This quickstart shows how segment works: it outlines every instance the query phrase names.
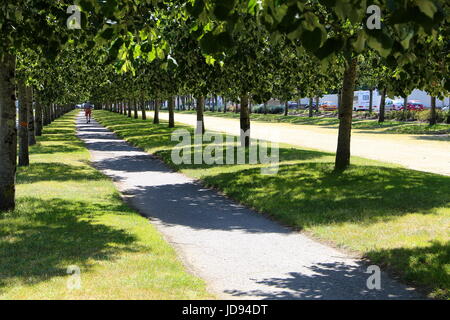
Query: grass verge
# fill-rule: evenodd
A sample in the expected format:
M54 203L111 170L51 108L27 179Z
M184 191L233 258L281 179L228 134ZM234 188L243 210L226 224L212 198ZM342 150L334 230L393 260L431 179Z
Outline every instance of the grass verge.
M206 291L203 281L187 273L174 250L148 221L124 204L111 181L89 165L89 154L83 144L75 135L75 117L78 111L74 111L57 120L45 129L42 137L38 137L38 144L30 148L31 158L31 167L18 169L17 179L17 210L0 215L0 299L202 299L211 297ZM79 266L81 273L81 289L68 289L67 283L77 284L74 277L67 274L67 268L72 265Z
M104 125L132 144L160 157L172 167L194 178L202 179L206 185L218 188L231 197L240 202L267 214L284 223L305 231L322 240L330 241L339 247L358 252L372 261L397 273L406 281L419 285L433 297L446 299L450 298L450 183L450 177L410 170L390 164L354 157L351 168L341 175L333 172L334 154L284 145L280 146L280 168L277 175L261 175L260 165L174 165L171 160L171 153L177 142L170 141L173 129L167 128L166 122L156 126L146 121L104 111L95 111L95 118ZM193 130L189 127L177 124L177 128Z

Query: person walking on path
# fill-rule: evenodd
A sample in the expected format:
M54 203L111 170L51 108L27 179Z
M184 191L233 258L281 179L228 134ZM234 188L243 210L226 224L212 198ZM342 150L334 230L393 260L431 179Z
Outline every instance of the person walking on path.
M86 119L86 123L90 123L91 122L92 110L92 104L91 106L90 102L88 102L84 104L85 115Z

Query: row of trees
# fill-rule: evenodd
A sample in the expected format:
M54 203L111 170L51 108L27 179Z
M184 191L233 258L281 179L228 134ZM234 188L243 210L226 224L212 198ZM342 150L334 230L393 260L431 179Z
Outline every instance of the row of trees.
M195 97L197 118L202 125L196 131L204 131L203 114L205 99L209 94L220 95L227 101L238 101L240 105L240 127L245 132L250 129L249 102L264 103L273 97L286 101L296 99L301 96L316 97L331 91L340 91L338 147L335 166L338 171L345 170L350 163L350 143L354 89L357 83L380 89L386 95L404 95L415 88L421 88L438 98L449 92L449 2L444 0L396 1L325 0L283 1L230 0L140 1L113 0L101 2L93 0L80 1L81 29L68 29L66 9L70 1L30 0L25 3L9 0L0 10L0 100L0 211L14 208L14 179L16 164L16 87L19 94L20 107L25 106L18 123L24 123L26 108L27 120L32 118L31 98L36 102L36 130L40 131L41 114L53 112L53 106L67 106L88 99L118 112L125 112L123 106L128 104L127 116L137 115L138 108L146 118L146 101L152 101L155 111L153 122L159 122L158 111L161 101L167 100L170 114L169 127L174 125L173 109L177 95ZM373 3L383 10L380 29L369 29L367 8ZM32 143L29 122L28 139L20 124L20 141ZM250 140L247 134L241 142L248 147Z

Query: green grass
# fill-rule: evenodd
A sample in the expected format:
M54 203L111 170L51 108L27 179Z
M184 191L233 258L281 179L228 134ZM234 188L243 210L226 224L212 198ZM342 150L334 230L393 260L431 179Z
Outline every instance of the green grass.
M438 124L431 126L426 123L416 122L407 122L388 120L380 124L377 120L372 120L353 118L353 128L357 130L364 130L368 133L408 134L450 134L450 124ZM266 114L268 115L252 113L251 116L251 120L256 121L275 123L286 123L300 125L310 125L321 126L331 128L338 128L339 122L338 118L334 116L315 116L311 118L305 115L301 116L291 115L286 116L282 115ZM213 112L207 111L204 115L225 118L239 118L239 113L227 112L228 113L218 112ZM179 113L193 114L196 111L179 111Z
M150 121L137 120L104 111L96 111L95 118L129 142L161 158L172 167L194 178L202 179L206 185L220 189L229 196L284 223L305 231L313 236L348 250L355 251L401 276L406 281L420 286L433 297L450 299L450 177L410 170L395 165L354 157L351 168L341 175L333 172L334 154L299 148L287 145L280 145L280 169L278 175L261 175L260 165L226 165L220 166L198 165L174 165L171 161L171 151L177 142L170 141L172 129L164 122L160 125L152 125ZM177 124L177 128L184 128L192 131L190 127Z
M89 153L75 135L74 118L77 112L71 112L44 129L44 136L38 138L38 144L31 148L31 165L27 168L19 168L17 178L17 209L0 215L0 299L196 299L213 298L206 291L203 281L187 273L175 252L148 221L124 204L111 181L89 165ZM71 290L67 289L67 267L71 265L77 265L81 270L81 289Z

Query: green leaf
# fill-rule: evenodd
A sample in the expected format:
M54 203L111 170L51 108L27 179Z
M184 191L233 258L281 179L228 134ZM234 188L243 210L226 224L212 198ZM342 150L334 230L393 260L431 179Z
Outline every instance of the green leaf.
M366 42L366 35L364 31L362 30L360 30L357 38L352 44L354 48L357 53L361 53L364 50Z
M107 40L111 40L114 34L114 30L112 28L108 28L106 29L99 35L103 38Z
M314 51L318 49L322 43L322 32L319 28L315 28L313 31L303 30L301 37L302 44L307 50Z
M416 5L419 7L420 11L424 13L426 15L431 18L433 18L435 13L437 12L437 8L434 3L430 0L415 0Z
M314 53L318 59L323 60L325 59L331 55L341 50L344 45L344 43L342 39L338 38L330 38L325 42L323 46L314 52Z
M186 10L187 10L189 14L196 18L201 14L205 6L205 4L203 0L195 0L194 3L195 4L190 3L186 6Z

